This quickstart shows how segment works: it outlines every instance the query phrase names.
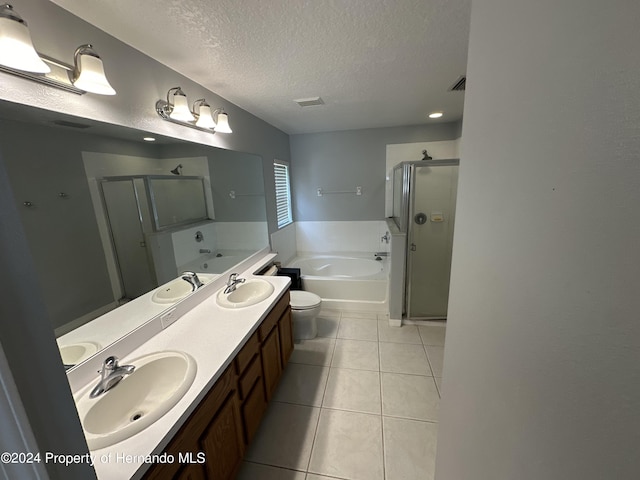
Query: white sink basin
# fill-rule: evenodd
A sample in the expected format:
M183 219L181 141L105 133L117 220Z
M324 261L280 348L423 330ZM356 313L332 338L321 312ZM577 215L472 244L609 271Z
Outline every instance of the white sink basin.
M154 293L151 298L152 301L159 304L171 304L178 301L192 293L192 287L190 283L179 277L159 287ZM198 277L203 284L209 283L213 275L199 274Z
M270 283L266 281L258 279L253 279L237 285L235 290L228 294L224 294L224 288L218 293L216 299L219 306L226 308L244 308L255 304L269 297L274 292L274 286Z
M59 347L60 352L63 363L67 366L77 365L78 364L95 354L101 349L100 345L94 342L85 341L87 342L77 342L73 344L61 345Z
M122 381L103 394L93 399L89 395L95 384L91 384L76 397L76 404L90 451L100 449L122 441L138 433L156 421L169 411L187 392L194 380L197 368L195 360L184 352L168 351L150 354L125 363L136 366L133 373L124 377Z

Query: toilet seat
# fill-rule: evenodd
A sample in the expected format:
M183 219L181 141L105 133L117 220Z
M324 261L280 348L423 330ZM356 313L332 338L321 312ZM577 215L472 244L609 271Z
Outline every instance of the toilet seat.
M290 305L293 310L307 310L312 309L318 307L321 303L321 298L317 295L313 293L304 291L294 290L290 292Z

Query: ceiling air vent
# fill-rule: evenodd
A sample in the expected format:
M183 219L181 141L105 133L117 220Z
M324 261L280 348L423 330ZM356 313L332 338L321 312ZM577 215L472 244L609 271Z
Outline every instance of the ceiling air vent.
M83 124L71 122L63 120L58 120L51 122L53 123L61 126L79 129L83 129L90 128L90 125Z
M461 76L449 89L448 91L465 91L466 87L466 76Z
M295 99L294 102L298 103L299 106L304 107L314 106L318 105L322 105L325 103L324 102L321 97L310 97L312 98Z

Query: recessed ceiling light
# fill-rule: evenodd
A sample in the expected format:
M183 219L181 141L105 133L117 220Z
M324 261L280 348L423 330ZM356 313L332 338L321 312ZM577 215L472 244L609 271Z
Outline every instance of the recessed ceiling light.
M429 113L429 118L433 118L433 119L442 117L443 116L443 112L434 112L430 114Z
M153 137L143 137L143 140L149 142L154 142L156 139Z

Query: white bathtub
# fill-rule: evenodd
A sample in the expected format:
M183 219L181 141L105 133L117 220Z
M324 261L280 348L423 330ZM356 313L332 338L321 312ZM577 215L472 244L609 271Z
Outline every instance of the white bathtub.
M324 307L348 310L378 312L383 313L388 311L388 280L389 274L388 261L385 256L381 261L376 261L373 253L363 254L304 254L298 256L286 266L301 269L303 289L319 295L322 299Z

